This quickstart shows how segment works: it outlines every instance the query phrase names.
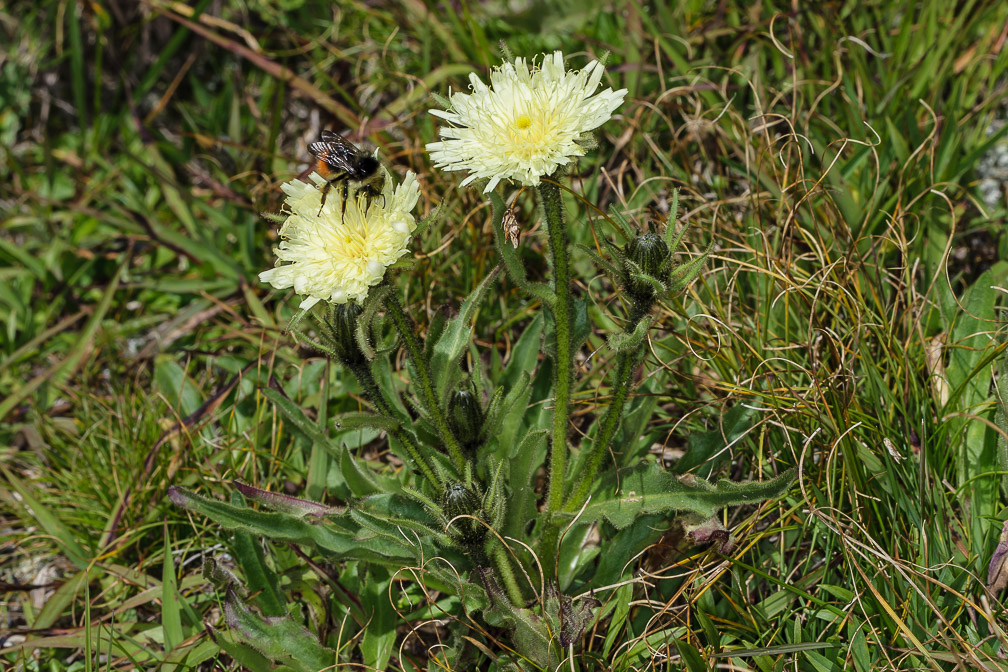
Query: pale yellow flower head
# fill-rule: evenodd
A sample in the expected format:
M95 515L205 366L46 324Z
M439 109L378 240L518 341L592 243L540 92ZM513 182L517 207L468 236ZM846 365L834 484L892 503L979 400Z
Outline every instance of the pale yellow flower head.
M489 179L484 193L493 190L501 180L507 179L526 186L538 185L541 177L551 175L560 167L586 152L580 143L582 136L604 124L622 102L627 90L614 91L610 88L597 92L605 68L597 61L593 61L580 71L565 71L562 53L558 51L544 57L540 67L531 66L522 58L492 69L489 87L474 74L470 75L471 94L449 93L450 111L430 110L431 114L446 120L451 125L440 128L441 142L429 143L426 147L436 167L451 171L464 170L470 172L461 185L466 185L477 179Z
M350 300L363 301L370 288L381 281L387 267L404 255L416 222L411 212L419 199L419 187L415 174L408 172L403 182L394 188L387 173L381 195L374 196L367 205L364 198L351 192L344 205L337 186L330 190L320 214L321 192L326 180L313 172L310 176L311 184L296 179L284 184L286 219L279 232L282 239L275 251L278 258L277 266L259 274L259 279L278 289L293 288L295 292L306 297L299 306L306 309L321 301L344 303Z

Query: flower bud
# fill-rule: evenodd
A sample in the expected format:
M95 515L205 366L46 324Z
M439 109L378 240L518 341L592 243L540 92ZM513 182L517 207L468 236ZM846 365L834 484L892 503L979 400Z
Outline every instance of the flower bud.
M667 263L671 256L667 243L658 235L651 233L647 233L634 238L625 246L624 251L627 260L634 263L624 263L624 275L623 279L624 287L635 301L651 303L656 292L655 285L647 280L639 277L640 273L649 276L660 282L665 282Z
M348 366L365 362L366 358L360 349L357 339L357 329L359 317L364 310L356 302L350 301L343 304L334 304L330 313L329 326L335 352L341 363Z
M444 515L451 523L449 533L465 546L473 547L479 544L486 538L487 528L480 520L482 512L482 504L481 497L471 488L461 483L456 482L447 486L442 497L442 506Z
M449 428L459 443L463 451L471 455L481 443L481 435L485 414L477 395L467 389L458 389L453 392L449 400L447 420Z

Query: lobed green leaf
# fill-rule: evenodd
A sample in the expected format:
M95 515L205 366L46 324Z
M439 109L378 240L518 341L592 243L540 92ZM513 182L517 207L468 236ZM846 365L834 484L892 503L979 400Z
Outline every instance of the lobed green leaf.
M793 469L767 481L744 483L737 483L723 479L714 485L700 479L677 478L654 464L630 470L620 476L620 487L618 492L599 497L585 508L582 520L606 520L619 529L626 527L639 517L650 514L692 514L708 519L727 506L756 503L781 496L788 490L795 477Z

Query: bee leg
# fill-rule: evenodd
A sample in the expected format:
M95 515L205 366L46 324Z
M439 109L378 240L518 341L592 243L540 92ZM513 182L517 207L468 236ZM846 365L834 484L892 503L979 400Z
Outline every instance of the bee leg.
M321 192L321 201L318 216L321 216L329 191L335 185L342 195L342 208L345 209L346 197L346 188L347 183L345 177L340 176L328 181L322 189Z
M321 191L321 195L320 208L317 217L320 217L325 204L328 193L332 185L332 182L327 182Z
M348 180L342 180L340 184L341 192L341 209L345 214L346 208L346 203L348 196Z

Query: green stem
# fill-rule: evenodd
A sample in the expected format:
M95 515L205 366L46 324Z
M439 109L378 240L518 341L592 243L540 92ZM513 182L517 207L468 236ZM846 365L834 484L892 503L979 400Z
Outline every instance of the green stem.
M566 502L565 511L578 511L583 504L593 484L593 480L609 448L617 430L623 409L632 387L631 377L645 351L646 341L644 341L631 351L620 352L617 358L617 366L612 399L603 418L599 435L591 447L587 467L576 488Z
M385 295L386 314L390 316L406 347L418 377L417 384L421 398L437 432L457 470L461 473L464 469L465 459L458 443L447 423L445 414L438 399L431 374L429 361L394 290Z
M495 564L499 575L503 582L509 598L514 606L519 607L523 606L524 600L520 589L517 583L505 548L502 543L494 543L493 558Z
M562 203L559 185L553 182L544 180L538 186L544 210L553 264L553 290L556 300L553 308L556 346L554 405L551 439L550 473L547 502L547 512L556 512L562 508L566 462L568 454L567 437L570 398L573 375L572 328L573 303L570 288L570 278L567 231L563 217Z
M560 188L555 182L544 180L538 186L547 226L553 270L552 289L555 300L552 307L554 326L556 354L554 380L554 406L551 433L549 481L546 503L545 527L540 542L540 550L547 562L558 558L559 527L553 515L561 510L563 504L564 486L568 453L567 432L569 421L569 410L573 373L572 325L573 317L573 302L570 287L570 277L567 229L564 221Z
M636 330L639 322L650 313L652 306L652 302L647 302L631 301L631 308L628 321L624 329L624 333L631 334Z
M360 384L365 394L380 414L390 418L396 417L381 391L373 375L369 364L365 362L357 364L347 364ZM444 480L438 477L438 473L422 453L409 435L400 426L390 432L404 447L410 457L428 480L437 487L439 492L443 491L445 486Z

